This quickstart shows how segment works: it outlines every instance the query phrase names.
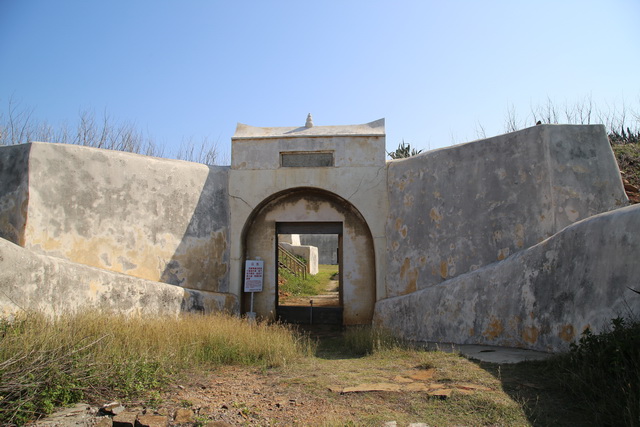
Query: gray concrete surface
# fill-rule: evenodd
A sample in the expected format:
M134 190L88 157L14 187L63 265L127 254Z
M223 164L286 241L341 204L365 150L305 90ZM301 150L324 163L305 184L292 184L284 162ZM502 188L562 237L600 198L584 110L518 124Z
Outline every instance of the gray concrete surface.
M349 324L370 323L376 299L385 298L386 237L385 232L387 206L384 119L365 124L343 126L255 127L239 124L232 139L232 162L229 174L231 265L230 280L232 291L241 294L242 276L244 260L259 257L265 261L264 291L255 300L258 316L274 317L276 304L274 263L275 243L275 223L280 222L344 222L343 298L345 302L344 321ZM308 155L315 153L332 153L334 166L282 167L282 154Z
M228 290L229 257L228 238L229 209L228 204L228 167L207 167L199 164L79 146L35 142L30 144L0 147L0 217L0 228L4 237L35 252L140 278L208 291L224 292Z
M376 303L375 322L411 341L432 341L465 344L481 344L532 349L551 352L566 351L587 327L597 334L614 317L640 313L640 296L627 288L637 286L640 269L638 258L640 251L640 204L591 217L570 226L539 244L511 256L506 259L411 294L387 299Z
M176 286L137 278L75 263L66 260L34 253L4 239L0 239L0 317L8 317L23 309L38 310L50 315L86 309L99 309L129 314L152 316L161 315L177 315L184 312L214 312L221 311L238 312L238 302L236 296L226 293L217 293L186 289Z
M0 234L2 241L0 295L5 312L19 306L54 311L87 303L112 306L125 311L239 309L244 259L260 256L265 260L266 290L256 300L264 315L272 315L275 304L275 223L285 221L336 221L344 223L342 295L349 323L368 323L376 303L376 321L412 339L520 347L549 351L563 350L588 326L595 330L628 307L639 310L637 296L626 289L639 277L638 209L622 208L627 202L616 164L603 126L544 125L479 141L424 153L412 158L385 163L384 120L361 125L257 128L240 124L233 139L232 167L215 167L84 147L43 143L0 147ZM334 166L281 167L281 154L331 153ZM28 250L6 249L9 240Z
M482 345L444 343L423 343L424 347L433 350L437 350L450 353L458 353L469 359L484 362L499 364L512 364L527 361L533 361L544 360L553 357L553 353L544 352L526 349L506 347Z
M387 226L387 293L389 297L406 294L432 286L500 260L540 242L570 224L593 215L628 205L620 174L603 126L541 125L515 132L469 143L427 152L411 158L389 162L388 185L390 211Z

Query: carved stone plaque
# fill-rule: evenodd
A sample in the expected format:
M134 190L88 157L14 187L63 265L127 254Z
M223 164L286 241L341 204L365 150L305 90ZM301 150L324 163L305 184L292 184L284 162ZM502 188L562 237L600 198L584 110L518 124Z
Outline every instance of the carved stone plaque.
M334 157L332 152L291 152L289 153L280 153L281 157L281 167L334 167Z

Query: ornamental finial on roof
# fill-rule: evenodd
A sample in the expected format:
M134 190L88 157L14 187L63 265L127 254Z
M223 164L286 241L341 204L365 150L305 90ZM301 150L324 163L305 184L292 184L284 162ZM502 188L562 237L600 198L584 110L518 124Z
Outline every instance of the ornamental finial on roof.
M313 119L311 113L309 113L306 120L305 126L306 128L310 128L314 126L313 121Z

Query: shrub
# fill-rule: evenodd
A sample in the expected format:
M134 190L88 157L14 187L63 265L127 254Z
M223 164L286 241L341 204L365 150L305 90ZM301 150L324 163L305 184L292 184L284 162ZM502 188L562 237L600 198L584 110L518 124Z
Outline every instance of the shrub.
M560 378L567 390L584 402L584 409L590 412L595 425L621 425L636 426L640 425L640 322L620 318L612 319L610 328L601 334L593 334L589 329L585 331L577 344L573 344L569 353L558 358L556 367L560 370Z

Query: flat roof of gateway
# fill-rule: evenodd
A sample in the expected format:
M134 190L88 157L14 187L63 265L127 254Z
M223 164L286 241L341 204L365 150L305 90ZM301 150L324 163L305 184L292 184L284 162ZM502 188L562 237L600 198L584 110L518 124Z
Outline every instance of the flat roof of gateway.
M316 137L335 136L385 136L385 119L380 119L369 123L356 125L321 126L283 127L255 127L240 123L238 123L235 133L231 139L249 139L272 138Z

